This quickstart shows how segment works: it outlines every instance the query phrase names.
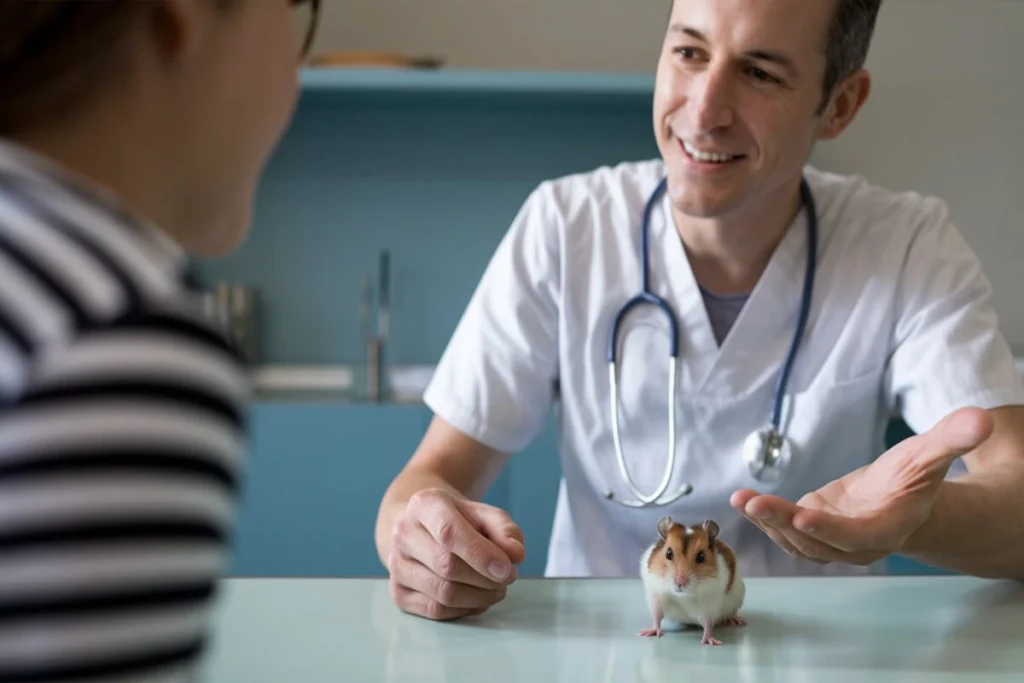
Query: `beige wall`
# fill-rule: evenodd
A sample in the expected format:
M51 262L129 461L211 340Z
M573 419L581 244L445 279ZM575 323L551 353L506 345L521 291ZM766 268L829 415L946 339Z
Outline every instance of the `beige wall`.
M1024 355L1024 131L1024 75L1014 46L1024 28L1024 0L885 0L869 64L875 76L875 89L866 109L842 139L819 148L814 161L831 169L858 172L893 188L910 188L941 195L949 202L953 216L978 254L995 286L995 302L1005 331L1018 355ZM316 50L384 50L443 56L452 67L648 71L654 64L669 6L668 0L325 0L324 22Z
M536 69L586 69L628 71L647 71L656 59L670 5L668 0L324 0L324 23L314 48L320 50L382 50L443 56L447 64L458 67Z

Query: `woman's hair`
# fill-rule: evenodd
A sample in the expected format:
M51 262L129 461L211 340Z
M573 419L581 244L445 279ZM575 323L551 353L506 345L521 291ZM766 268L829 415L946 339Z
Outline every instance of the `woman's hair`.
M1 0L0 5L0 101L0 136L9 136L32 124L69 115L100 89L124 61L124 39L132 25L152 9L152 3L136 0L111 0L93 1L71 0Z

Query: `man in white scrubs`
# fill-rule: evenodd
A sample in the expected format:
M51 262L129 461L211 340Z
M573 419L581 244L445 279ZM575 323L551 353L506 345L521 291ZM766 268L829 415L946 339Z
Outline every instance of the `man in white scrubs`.
M806 166L815 141L839 136L868 97L870 78L862 67L880 0L675 0L658 65L652 124L662 158L603 168L541 183L528 198L493 257L424 396L436 415L419 449L383 497L377 528L377 547L391 574L392 598L405 611L441 620L481 612L502 598L524 553L522 533L506 513L478 501L510 455L528 446L557 404L560 415L561 483L546 572L549 576L638 576L639 560L663 514L691 523L714 518L748 576L876 572L879 560L895 552L960 572L1024 578L1024 388L991 306L989 284L940 200L896 192ZM640 224L647 199L666 175L669 187L650 214L649 284L678 315L680 352L675 410L678 454L671 490L690 480L694 492L668 506L631 509L604 498L606 486L631 499L617 469L612 434L606 350L614 315L641 287ZM655 489L662 476L668 445L668 337L664 315L649 305L628 316L619 337L620 426L627 465L641 492ZM794 448L788 475L773 488L753 480L740 454L744 439L771 417L775 385L798 320L807 248L807 212L800 202L801 178L812 190L819 221L817 273L806 333L789 377L783 427ZM920 434L881 456L886 425L895 413ZM946 477L959 455L967 472Z

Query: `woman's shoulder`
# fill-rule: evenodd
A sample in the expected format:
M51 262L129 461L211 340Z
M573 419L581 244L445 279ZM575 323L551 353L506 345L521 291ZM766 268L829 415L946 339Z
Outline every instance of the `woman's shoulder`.
M66 190L0 176L0 403L34 391L48 377L88 375L93 383L122 384L129 375L159 391L168 392L167 382L194 386L187 392L193 405L215 405L235 422L239 404L247 398L244 365L239 354L203 311L199 293L188 285L184 257L171 244L102 205ZM222 398L216 401L197 395L197 386Z

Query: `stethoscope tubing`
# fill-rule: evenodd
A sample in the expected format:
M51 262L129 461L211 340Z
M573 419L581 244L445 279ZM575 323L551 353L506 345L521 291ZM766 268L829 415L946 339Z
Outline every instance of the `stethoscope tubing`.
M619 471L636 501L615 501L629 507L644 507L652 505L666 505L693 491L693 486L688 482L681 485L678 493L669 500L659 500L668 488L675 467L676 451L675 409L677 388L677 366L680 350L678 319L668 302L651 291L649 279L649 223L654 206L666 190L668 178L663 178L650 196L645 206L641 227L641 290L626 302L614 316L607 349L613 439ZM641 305L653 305L663 312L669 326L670 355L669 400L669 453L663 478L653 494L644 494L637 488L628 471L623 453L618 420L619 388L617 374L617 342L619 330L627 314ZM801 302L796 328L782 368L777 379L773 400L770 433L779 435L786 389L798 349L803 341L812 301L817 258L818 238L817 212L814 198L806 179L802 179L800 189L803 205L808 214L808 233L807 255ZM610 489L604 495L609 499L615 499Z

